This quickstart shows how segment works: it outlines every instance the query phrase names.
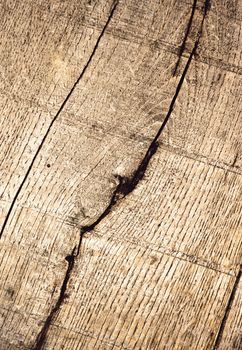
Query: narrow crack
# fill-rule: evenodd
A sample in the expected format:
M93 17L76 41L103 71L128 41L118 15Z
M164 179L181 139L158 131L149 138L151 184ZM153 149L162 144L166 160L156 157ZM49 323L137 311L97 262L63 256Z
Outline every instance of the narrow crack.
M219 347L221 343L222 338L225 327L227 321L233 304L236 294L240 280L242 276L242 265L240 265L240 268L235 280L232 290L225 309L224 315L220 324L217 334L216 338L215 338L213 350L217 350Z
M185 34L183 41L179 49L179 55L174 71L173 76L175 76L177 72L177 70L180 64L181 58L185 49L187 40L191 29L194 16L197 4L197 0L194 0L193 2L191 14L189 19Z
M151 143L144 157L141 161L137 169L133 173L130 177L118 177L119 183L114 191L108 206L106 208L96 221L89 225L81 227L81 233L82 235L93 230L110 212L113 206L119 201L124 198L134 190L138 184L143 178L151 159L156 152L159 146L158 140L161 134L170 118L176 101L183 84L185 77L190 66L192 60L196 53L202 33L204 21L208 11L210 7L210 0L205 0L203 17L201 23L197 39L191 52L182 74L177 86L176 90L171 102L167 113L165 118L162 123L157 133ZM77 254L79 254L80 244L78 246Z
M182 75L177 86L176 91L172 99L168 112L157 133L151 143L144 157L141 161L137 168L130 177L124 177L120 176L118 177L119 183L114 191L108 206L106 208L98 218L98 219L91 224L81 228L82 235L93 230L110 212L113 206L117 204L120 200L124 198L132 192L143 178L151 159L156 152L159 146L158 140L170 117L174 107L175 103L180 91L191 62L196 50L198 45L198 41L197 40L187 62ZM79 254L79 245L77 251Z
M192 26L194 16L197 5L197 0L193 0L192 10L191 13L186 30L184 38L179 50L179 56L176 65L174 69L173 76L175 76L177 72L183 54L186 47L186 43L190 33ZM198 36L197 40L198 42L202 34L203 26L204 21L207 14L211 7L211 1L209 0L205 0L205 2L203 8L203 16L201 24L200 29L198 32Z
M154 138L151 143L144 157L141 161L137 168L130 177L126 177L118 176L119 183L113 193L109 203L105 210L101 214L92 224L81 227L78 245L74 247L71 254L65 257L68 264L66 272L60 291L59 297L46 320L40 332L37 337L33 350L41 350L45 344L49 327L56 316L65 298L67 286L73 269L75 264L75 260L79 256L83 238L85 233L93 231L98 224L109 214L114 206L133 191L144 176L151 159L156 152L159 146L158 140L167 123L168 122L174 107L176 101L183 84L186 75L192 60L196 53L202 33L205 18L210 6L210 0L205 0L204 11L197 39L191 52L178 84L170 105L167 114ZM113 13L117 3L116 3L111 13Z
M112 5L109 16L98 38L91 54L87 62L81 72L78 78L75 82L56 114L52 120L39 146L34 156L24 177L19 187L14 196L2 226L0 233L0 240L2 236L7 224L10 217L12 211L19 195L27 179L36 160L36 159L40 152L55 122L65 106L70 97L84 75L95 54L101 40L113 16L115 10L118 4L119 0L115 0Z
M75 256L74 253L76 248L75 246L72 252L72 253L65 258L68 264L67 269L64 280L62 284L59 296L57 301L55 305L52 309L49 315L45 321L44 325L38 335L34 348L35 350L39 350L42 349L43 345L44 345L47 333L50 326L51 322L55 316L64 300L66 296L66 291L67 285L71 275L71 273L73 269L75 260Z

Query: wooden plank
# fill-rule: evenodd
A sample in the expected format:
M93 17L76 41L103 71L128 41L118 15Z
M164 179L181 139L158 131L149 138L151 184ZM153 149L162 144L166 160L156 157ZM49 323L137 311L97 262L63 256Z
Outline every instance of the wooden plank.
M108 33L100 41L99 51L53 128L36 161L17 201L3 236L2 262L1 268L5 277L1 291L1 309L4 316L1 336L7 347L32 347L39 331L58 299L61 285L65 276L67 263L64 258L68 255L79 240L79 226L92 223L103 211L117 183L116 175L129 175L138 165L168 108L180 77L172 77L178 56L168 50L165 44L163 49L157 48L152 37L152 45L144 45L140 42L126 40ZM211 345L231 291L238 262L239 245L237 200L240 183L237 173L237 147L227 146L236 152L228 160L223 144L212 139L224 119L229 123L228 116L224 111L229 106L222 104L223 116L214 108L209 117L217 120L210 135L205 127L195 136L205 140L197 155L191 136L183 148L176 140L176 135L186 135L187 125L182 125L178 132L168 127L175 145L168 143L166 164L179 162L171 171L181 175L175 178L168 167L164 169L166 182L162 184L170 190L170 201L175 195L179 185L185 196L178 205L180 220L176 224L175 234L179 240L179 229L184 233L184 246L181 240L177 247L171 231L164 247L140 246L135 242L117 239L114 232L113 237L106 237L106 226L115 225L117 212L121 207L122 219L120 225L125 229L123 237L129 233L129 211L136 213L137 207L123 208L135 198L146 201L140 193L135 192L120 205L103 225L104 235L99 238L92 234L85 239L80 260L75 267L74 274L67 288L71 293L47 338L49 348L71 347L96 349L113 347L114 342L110 330L114 332L116 348L128 347L135 348L136 344L153 342L153 347L158 349L164 345L165 334L172 334L167 341L170 348L205 348ZM170 296L165 307L159 298L151 301L158 309L161 323L157 323L156 313L151 315L146 325L150 330L139 338L143 320L140 316L148 314L151 306L144 304L152 295L152 291L142 299L148 286L145 282L140 293L140 281L146 282L146 275L150 276L151 285L160 287L154 293L166 295L166 288ZM219 215L220 208L227 217L235 210L235 214L225 222L226 232L235 232L235 240L227 242L218 220L213 224L213 215ZM86 313L87 326L91 322L91 333L78 336L80 319L75 308ZM95 309L85 310L93 290L93 277L100 289L105 285L104 292L91 303ZM200 96L204 102L211 92L208 85L191 94L198 104ZM219 169L191 160L195 153L196 157L210 158L207 163L218 163L226 171ZM236 119L229 132L223 127L228 142L234 145L234 132L237 128ZM151 333L149 325L154 321L158 329L165 327L168 333L160 333L160 338ZM199 213L204 213L207 203L213 204L213 213L205 212L209 225L199 219ZM204 80L211 76L213 67L202 74L205 64L195 65ZM143 230L144 223L150 224L142 207L138 229ZM130 276L128 270L135 273L123 292L121 279ZM169 211L171 203L164 201L166 220L177 214ZM222 72L223 82L237 79L234 73ZM116 292L118 297L111 306L112 314L108 316L109 304L105 307L106 301L114 297ZM148 257L151 250L155 260L154 271ZM110 261L118 268L114 275L110 274ZM200 124L205 112L201 107L197 117ZM185 210L191 201L194 216ZM128 330L131 322L135 336L134 341ZM225 207L220 198L223 194L223 200L230 202L231 207ZM181 60L178 73L184 69L185 61ZM186 180L193 184L194 192L187 187ZM104 321L104 316L108 315L102 331L99 323ZM224 249L216 244L216 239L222 240ZM183 326L186 312L189 316L189 322ZM207 190L208 202L200 194ZM210 229L211 243L206 235L206 229ZM182 155L172 155L178 147ZM183 222L187 224L188 234L183 230ZM200 231L204 232L207 242L199 235ZM117 329L113 322L113 314L118 322ZM190 91L193 81L186 80ZM176 106L171 122L179 110ZM136 304L133 300L137 293L139 299ZM119 13L127 13L125 5ZM82 302L76 299L81 291ZM101 339L107 326L104 343ZM181 314L178 324L173 320ZM196 196L196 188L200 196L200 203ZM200 256L200 246L206 258ZM158 284L156 272L162 278ZM206 139L210 145L211 151L206 147ZM99 310L98 317L91 310ZM144 30L142 39L147 44ZM154 11L159 19L162 13ZM168 179L174 179L173 188ZM124 313L118 308L124 304ZM162 26L155 33L159 36ZM136 307L141 311L135 316ZM207 189L202 184L203 179L207 185ZM217 95L220 85L214 90ZM83 281L86 290L81 290ZM144 9L144 23L147 15ZM184 173L188 179L181 179ZM168 275L175 268L174 275ZM186 114L181 114L183 122ZM74 284L78 292L72 290ZM189 107L185 113L190 115ZM138 27L139 14L136 19ZM111 284L115 290L112 294Z
M155 52L153 45L126 41L109 33L102 36L98 50L86 72L50 132L17 199L2 236L1 263L1 273L5 276L1 288L1 307L4 313L4 318L1 330L2 341L17 347L32 347L44 321L59 298L60 287L65 276L67 263L65 258L79 241L79 225L89 223L103 211L117 182L116 176L133 170L146 150L147 145L166 113L180 77L172 77L178 56L166 49ZM148 12L154 22L159 27L163 7L157 8L157 3L152 13ZM185 10L184 21L178 25L177 31L181 37L191 8ZM162 110L161 120L153 120L149 115ZM117 18L124 12L127 17L125 3L116 14ZM135 136L138 130L147 136L145 140ZM174 28L172 21L168 21L173 35ZM156 32L157 37L163 28L157 27ZM136 17L136 28L139 24L139 17ZM8 209L4 206L3 218ZM164 14L170 13L175 21L172 10ZM130 131L127 137L123 131ZM185 65L181 62L180 70ZM8 187L11 194L15 192Z

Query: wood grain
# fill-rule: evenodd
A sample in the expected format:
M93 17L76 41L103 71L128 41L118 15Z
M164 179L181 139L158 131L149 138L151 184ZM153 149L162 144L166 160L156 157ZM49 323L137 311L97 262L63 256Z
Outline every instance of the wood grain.
M176 102L170 123L162 135L161 143L181 151L195 159L199 159L204 162L226 169L241 173L242 162L240 137L242 124L241 121L241 99L242 79L240 75L203 63L197 61L193 61L187 74L185 82Z
M241 29L242 10L241 1L233 1L225 0L221 1L215 0L210 2L210 10L207 16L204 26L203 36L201 40L201 44L197 53L200 60L209 64L209 65L213 65L241 75L242 71L242 62Z
M242 10L241 1L237 0L233 1L225 0L212 0L208 2L209 11L206 16L206 20L204 23L203 34L196 55L196 60L206 63L210 66L221 68L227 71L233 72L241 75L242 71L241 60L241 28ZM196 31L197 23L199 20L199 14L202 16L204 5L204 0L198 0L196 3L196 15L194 18L184 52L184 56L189 53L193 45L194 37L196 37Z
M215 348L219 350L234 349L240 349L242 342L242 327L241 329L242 321L242 281L240 277L235 295L232 303L230 309L229 307L228 313L224 327L221 331L221 338L218 338L218 346Z
M33 2L29 0L15 2L9 1L2 2L1 6L4 19L1 23L1 37L0 54L1 66L0 87L1 101L0 108L1 116L0 120L1 164L1 206L9 207L12 200L31 163L32 158L38 149L50 123L68 94L91 54L101 30L94 26L104 26L110 11L111 1L105 1L91 4L87 1L69 3L56 0L49 4L41 0ZM92 28L86 27L85 22L90 24Z
M148 169L145 178L134 192L109 215L109 220L105 220L104 228L100 230L106 233L111 239L127 240L134 244L149 248L200 264L230 274L235 275L240 263L241 251L241 205L240 201L242 188L241 176L189 158L161 148ZM99 225L96 231L99 232Z
M5 212L13 199L31 164L32 159L38 150L45 135L53 119L81 73L91 54L110 13L112 1L94 2L74 2L69 6L68 2L55 1L50 7L43 1L33 2L29 0L23 4L19 2L15 5L7 2L3 5L4 17L1 30L1 57L2 66L0 119L1 161L1 206ZM191 10L190 5L182 6L174 2L165 1L160 5L156 1L147 8L144 3L140 3L138 12L134 1L120 2L113 19L114 23L110 28L111 34L116 31L122 38L122 28L126 27L126 31L135 32L139 29L140 46L145 44L145 38L151 25L153 30L152 42L159 38L161 31L164 42L169 40L173 46L179 47ZM124 59L117 63L122 70L131 70ZM111 41L112 49L105 48L110 54L115 45L115 40ZM175 3L178 10L175 17L172 10ZM132 79L131 71L127 79ZM122 50L127 50L128 43ZM139 25L146 22L146 26ZM167 18L171 19L166 23Z
M82 248L68 288L68 295L54 324L50 329L47 341L47 348L58 349L61 343L74 349L94 349L105 348L105 344L123 349L212 349L239 269L241 253L241 226L239 222L240 204L239 200L242 186L241 176L223 170L161 148L153 158L146 177L132 193L115 207L110 215L97 226L95 230L84 236Z
M2 309L5 314L1 332L3 341L18 347L32 347L44 321L58 298L61 284L66 272L66 257L79 241L79 226L90 222L101 213L109 200L110 195L117 183L116 175L127 174L133 170L143 155L151 138L164 117L176 88L179 76L173 77L173 70L178 58L175 53L167 51L166 47L162 50L154 50L154 46L125 40L108 33L103 36L98 49L85 75L76 88L48 136L15 203L2 237L1 264L1 272L6 278L2 281L1 296ZM162 7L155 6L147 21L153 20L157 37L164 26L160 27L158 19L172 16L166 31L169 38L169 26L172 37L174 29L173 22L176 18L166 2ZM190 7L180 7L185 10L185 15L181 14L182 21L176 31L182 39L187 18L190 14ZM136 7L132 1L133 10L128 12L125 2L116 14L117 22L119 17L130 18ZM133 26L138 27L141 19L138 15L135 19ZM153 114L157 115L162 110L159 120L152 118ZM3 206L3 218L6 214L7 206ZM12 196L15 190L8 186ZM168 10L162 14L165 5ZM16 336L11 336L13 329ZM38 318L38 324L33 319Z
M47 349L59 349L62 343L65 349L103 349L107 348L126 349L210 349L213 343L214 331L217 327L226 303L226 299L232 288L232 278L225 274L160 253L158 251L128 242L116 241L109 237L97 237L93 235L84 241L82 253L70 283L69 295L56 320L50 328L46 345Z
M2 83L8 86L2 90L1 149L2 173L1 220L5 223L1 242L0 259L1 282L0 293L0 312L1 318L0 349L35 349L40 334L52 313L43 342L38 349L127 349L131 350L194 349L212 349L223 320L225 324L220 343L225 349L231 344L238 350L237 330L240 293L235 284L241 258L241 235L240 226L241 162L239 141L240 56L239 1L212 2L204 19L204 1L124 1L119 1L109 21L111 2L54 2L49 6L45 3L28 1L25 6L7 2L3 24L2 60L3 64ZM160 146L150 163L144 177L133 192L114 206L108 216L80 241L80 228L93 223L105 210L120 180L133 175L169 110L175 95L175 105L167 126L159 140ZM183 42L193 5L194 13L187 39ZM236 296L227 319L228 301L234 292ZM69 255L81 243L79 256ZM184 77L185 66L191 61ZM23 41L18 46L20 33ZM228 335L230 325L234 331Z

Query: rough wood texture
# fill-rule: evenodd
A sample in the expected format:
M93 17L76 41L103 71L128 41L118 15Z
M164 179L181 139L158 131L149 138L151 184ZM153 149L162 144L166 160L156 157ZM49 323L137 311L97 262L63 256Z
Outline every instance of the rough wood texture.
M45 1L29 1L2 1L1 8L3 19L1 23L1 41L0 50L1 70L0 87L1 101L0 107L1 117L0 123L1 157L1 195L2 205L9 206L35 155L52 120L58 111L89 58L94 48L101 30L96 28L98 24L104 26L110 11L111 1L89 3L88 1L74 2L55 1L50 4Z
M95 50L95 46L109 16L112 2L108 1L95 2L83 1L78 2L56 1L49 5L44 1L34 2L30 0L24 3L20 1L14 4L9 1L2 3L3 19L1 30L1 60L2 64L1 77L1 147L1 198L4 202L2 206L8 207L28 170L31 166L31 162L58 111L63 108L63 103L81 74L91 55ZM114 32L114 37L126 37L127 44L119 48L122 54L116 58L115 64L121 66L120 69L127 71L126 79L130 81L142 58L142 53L130 66L123 53L129 46L127 31L131 33L131 41L135 43L138 35L139 43L129 58L131 61L141 45L149 39L145 39L148 33L152 44L159 36L165 42L169 42L173 47L178 47L183 35L190 13L190 6L176 4L177 10L175 16L173 10L174 2L165 1L160 7L158 2L147 8L144 3L140 2L138 11L134 0L119 3L110 31ZM103 47L105 51L104 64L109 62L107 57L111 56L117 42L113 39L107 42L113 47ZM149 58L151 54L146 56L146 44L143 51L144 59L150 65ZM158 51L154 60L154 71L157 62ZM106 95L102 92L103 98L108 97L106 88ZM99 98L95 90L95 101ZM97 74L94 81L100 80ZM133 64L133 73L129 69ZM171 64L168 58L167 67ZM147 71L147 79L150 71Z
M3 2L4 19L1 29L1 96L1 193L1 207L0 294L1 329L0 334L0 350L17 349L91 349L161 350L166 349L239 349L238 325L241 301L240 284L241 235L240 226L241 167L239 101L241 88L240 5L239 1L134 1L74 1L34 2L30 0L24 3Z
M170 146L194 158L232 171L241 173L242 163L240 138L241 130L241 125L240 94L242 86L242 79L240 75L200 62L194 61L191 65L190 69L186 77L186 81L177 99L171 121L164 133L161 141L166 145Z
M55 323L50 329L46 348L57 349L64 343L66 349L105 349L105 345L119 349L210 349L214 338L214 331L217 327L225 305L226 296L231 292L232 282L228 276L185 261L180 260L154 250L134 244L102 239L97 240L90 237L82 252L86 256L79 263L71 281L70 296L61 311ZM75 283L78 277L79 283ZM209 303L209 308L205 307Z
M232 294L229 306L227 309L227 313L225 314L224 321L221 325L220 331L218 335L215 349L221 350L232 349L240 349L242 344L242 327L241 329L242 321L242 285L241 272L240 272L237 284L237 288L234 294Z
M85 236L80 254L69 285L68 296L55 323L50 329L46 348L58 349L62 342L67 348L80 349L99 349L101 345L105 348L105 343L123 349L212 349L222 317L234 285L240 257L239 250L242 235L238 232L239 191L241 193L241 180L234 173L229 173L225 180L225 171L162 149L154 157L147 172L147 176L133 193L119 204L106 219L99 224L95 230Z

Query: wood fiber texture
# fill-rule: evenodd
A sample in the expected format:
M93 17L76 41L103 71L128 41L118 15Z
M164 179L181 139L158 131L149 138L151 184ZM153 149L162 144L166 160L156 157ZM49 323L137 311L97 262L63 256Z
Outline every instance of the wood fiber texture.
M88 1L0 0L2 19L0 26L0 264L0 350L30 349L37 350L240 350L242 337L241 244L242 233L241 226L241 90L241 26L242 8L241 1L215 0L153 0Z

